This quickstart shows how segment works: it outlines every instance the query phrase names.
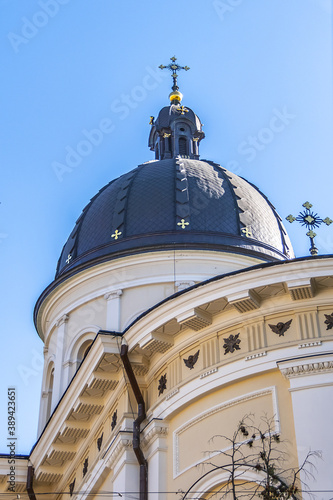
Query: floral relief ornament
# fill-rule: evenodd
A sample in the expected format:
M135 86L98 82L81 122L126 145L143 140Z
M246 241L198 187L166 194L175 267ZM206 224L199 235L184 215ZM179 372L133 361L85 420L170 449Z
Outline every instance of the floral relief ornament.
M166 373L164 376L163 374L159 380L159 383L158 387L159 395L158 393L159 397L166 389L167 380Z
M234 335L231 334L227 339L223 339L225 343L224 343L223 347L225 350L224 355L228 353L232 353L236 350L240 350L240 345L241 339L238 338L240 334L239 332L238 334Z
M329 315L325 314L324 315L326 319L324 323L327 325L326 330L332 329L333 327L333 313Z

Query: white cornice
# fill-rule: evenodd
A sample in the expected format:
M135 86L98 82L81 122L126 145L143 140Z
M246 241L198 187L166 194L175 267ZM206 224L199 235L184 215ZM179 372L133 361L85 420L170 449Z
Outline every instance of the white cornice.
M189 290L181 295L161 304L132 325L126 333L126 338L131 350L137 343L141 344L145 336L163 324L174 318L185 314L196 307L223 297L239 294L258 287L278 283L285 283L292 282L304 276L318 277L332 275L332 258L327 259L300 261L290 261L280 265L251 270L247 270L206 283L201 286ZM285 301L279 305L281 311L296 310L310 304L322 304L327 303L327 296L323 299L318 297L294 301L286 294ZM235 315L242 321L249 318L255 317L261 314L277 313L277 305L273 304L265 310L264 306L248 313L242 317L235 311Z
M225 253L214 251L199 251L187 250L174 252L166 251L161 251L138 254L109 261L84 270L61 283L49 293L39 307L37 325L38 332L43 339L44 320L49 318L51 311L67 292L91 282L92 294L88 297L84 296L84 302L108 293L110 289L110 284L99 289L95 285L98 281L100 276L110 273L110 278L113 282L115 289L119 288L123 289L148 284L169 282L174 282L174 276L171 272L166 274L147 276L141 276L136 270L138 266L151 266L152 257L154 261L154 267L158 269L159 264L168 263L176 257L178 261L186 259L186 263L197 261L218 264L220 270L225 268L226 272L240 269L260 263L259 259L241 255ZM212 275L210 271L202 266L197 266L197 272L183 273L177 275L178 281L191 281L200 282L209 279ZM67 302L68 310L74 309L78 304Z

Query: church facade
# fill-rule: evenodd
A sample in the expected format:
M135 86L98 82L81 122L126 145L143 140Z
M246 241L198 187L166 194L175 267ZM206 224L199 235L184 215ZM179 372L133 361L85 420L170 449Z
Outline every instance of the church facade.
M330 431L333 395L333 283L332 256L314 256L295 259L290 241L280 218L271 203L256 187L212 161L199 159L199 147L204 135L200 119L190 108L183 106L175 75L179 66L174 62L174 83L169 105L163 108L155 120L152 116L149 145L156 159L140 165L102 188L84 209L65 245L59 260L55 279L39 298L35 310L36 329L44 343L44 365L38 435L38 439L29 456L17 459L16 492L31 500L47 497L58 500L124 496L144 500L182 498L192 485L191 498L208 498L228 480L228 473L221 467L211 471L203 465L218 453L210 445L215 435L232 436L240 420L248 414L258 423L264 414L272 423L271 431L287 443L288 467L297 469L311 449L321 451L322 457L313 475L304 479L316 499L331 498L333 454ZM7 459L0 458L1 472L0 492L8 492ZM252 485L260 480L259 472L244 471L241 478Z

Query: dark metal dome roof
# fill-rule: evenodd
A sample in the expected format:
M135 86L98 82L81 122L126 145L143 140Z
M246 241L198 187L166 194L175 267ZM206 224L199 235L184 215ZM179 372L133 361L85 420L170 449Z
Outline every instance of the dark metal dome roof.
M109 259L146 251L169 249L203 249L230 252L257 257L266 261L274 261L293 257L293 251L288 237L280 218L267 198L253 185L211 161L177 157L158 161L148 162L112 181L98 192L84 209L62 251L58 264L56 277Z

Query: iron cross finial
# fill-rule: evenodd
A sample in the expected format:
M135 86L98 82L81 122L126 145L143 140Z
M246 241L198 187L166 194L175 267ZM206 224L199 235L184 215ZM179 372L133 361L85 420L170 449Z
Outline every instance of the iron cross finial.
M312 204L307 201L302 205L305 209L304 211L299 213L296 217L290 214L286 219L291 223L295 221L300 222L302 225L307 227L308 231L306 234L310 239L311 244L310 251L311 255L318 255L318 250L314 243L314 239L316 235L313 228L319 227L323 223L330 225L333 221L328 217L321 219L318 214L311 211Z
M172 90L175 92L179 90L179 88L177 84L177 78L178 76L177 71L183 70L188 71L190 68L187 66L181 66L177 63L176 62L177 58L174 56L169 59L173 62L165 66L161 64L159 67L161 69L169 69L172 73L173 83Z

